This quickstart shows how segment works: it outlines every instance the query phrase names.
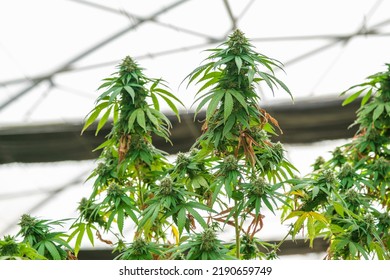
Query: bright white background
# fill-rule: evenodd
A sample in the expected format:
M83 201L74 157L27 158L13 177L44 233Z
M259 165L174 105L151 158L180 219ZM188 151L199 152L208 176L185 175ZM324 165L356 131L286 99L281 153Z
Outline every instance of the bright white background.
M197 0L187 1L173 9L139 25L134 29L108 42L74 63L69 63L72 59L139 21L172 4L174 0L149 0L145 1L125 0L108 1L98 0L83 1L71 0L15 0L0 2L0 105L9 100L16 100L0 111L0 127L49 123L79 123L91 109L98 94L96 90L103 79L115 71L115 66L127 55L134 56L145 69L146 74L152 77L163 77L186 106L182 112L190 110L196 88L179 86L184 77L207 56L202 50L216 46L230 33L232 23L224 0ZM302 100L328 96L336 96L350 86L363 81L368 75L384 70L384 64L390 61L390 22L389 17L390 1L371 0L319 1L302 0L250 1L229 0L229 5L239 28L249 37L258 51L279 60L285 64L285 73L278 71L277 76L287 84L298 103ZM55 219L76 217L77 202L91 191L91 182L83 183L87 175L94 167L94 161L38 164L15 164L0 165L0 235L17 233L16 225L21 214L27 213L44 218ZM319 155L329 157L327 152L346 141L340 140L303 145L286 145L289 159L296 165L303 175L310 171L310 166ZM285 226L281 226L278 218L267 215L265 226L259 237L266 239L277 239L284 235ZM264 104L272 104L289 99L286 93L277 91L274 98L265 88L258 88ZM14 97L42 76L51 76L17 100ZM55 195L50 194L57 190L62 190ZM322 256L307 256L312 259Z

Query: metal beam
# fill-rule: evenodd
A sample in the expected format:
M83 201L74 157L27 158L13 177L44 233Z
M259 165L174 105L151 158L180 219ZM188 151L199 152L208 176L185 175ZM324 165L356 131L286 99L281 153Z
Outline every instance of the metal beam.
M149 21L166 12L190 0L179 0L166 7L165 7L154 13L150 16L141 20L138 20L138 22L127 27L95 44L89 48L83 51L79 54L72 58L49 74L44 76L40 79L34 80L32 84L26 87L22 90L10 98L0 105L0 111L8 106L29 92L41 83L53 77L58 73L68 69L71 65L80 60L104 46L108 44L122 36L132 30L136 28L145 22Z
M104 141L104 136L110 132L111 127L108 123L96 137L92 128L88 130L80 137L80 132L83 125L79 123L74 124L53 124L37 126L24 126L4 128L0 128L0 164L15 162L49 162L69 160L82 160L98 158L99 152L91 151ZM284 133L273 140L285 143L309 143L317 141L334 139L349 138L353 136L357 128L347 129L355 119L355 112L359 106L359 102L355 102L345 107L341 107L341 99L327 99L323 97L314 97L308 100L296 100L295 104L287 103L279 103L272 106L264 106L268 113L277 119ZM206 116L202 111L195 121L193 113L181 114L182 122L178 122L174 116L168 116L173 125L171 139L174 144L173 146L158 137L154 137L154 145L159 148L171 154L181 151L186 152L200 135L202 122Z
M313 243L313 248L310 248L308 242L302 239L291 240L287 240L282 244L278 253L279 257L280 256L303 255L303 254L316 253L323 253L324 257L326 255L326 251L329 245L328 242L320 238L316 238ZM119 253L112 253L112 250L102 249L95 249L93 250L81 250L78 255L79 260L111 260L115 258ZM274 244L278 244L280 241L265 241ZM266 252L264 248L260 248L261 252ZM297 260L299 257L297 256Z

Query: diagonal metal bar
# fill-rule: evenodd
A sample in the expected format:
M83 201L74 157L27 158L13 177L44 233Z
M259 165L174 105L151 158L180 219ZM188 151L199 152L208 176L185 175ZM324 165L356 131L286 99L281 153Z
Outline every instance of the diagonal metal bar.
M310 95L311 97L314 93L315 88L323 81L328 74L333 68L337 62L341 57L346 48L350 42L350 40L348 40L342 44L341 49L337 55L331 62L319 78L312 88L311 93L310 91ZM368 21L370 20L377 10L382 3L383 0L377 0L369 11L365 16L360 26L356 32L356 34L364 33L365 34L367 33L366 26Z
M253 42L279 41L283 41L314 40L319 40L323 39L336 40L344 40L350 35L310 35L306 36L294 36L272 37L255 38L250 40ZM185 47L176 48L154 53L146 54L135 57L135 59L141 59L154 58L177 53L182 52L190 51L196 49L206 47L214 43L222 42L224 40L221 39L214 42L208 42L189 46ZM107 66L116 64L119 60L113 61L108 61L100 63L76 67L70 67L61 71L59 71L55 74L59 74L74 71L83 71ZM0 81L0 86L4 86L23 83L23 82L27 82L25 78L18 78L10 80ZM376 32L372 31L368 31L363 34L358 34L354 37L362 36L366 36L389 37L390 33L385 32L381 33ZM52 76L44 75L40 75L29 78L29 80L34 81L44 79L48 79Z
M327 34L321 35L304 35L290 36L268 37L255 38L251 39L252 42L283 41L313 40L320 40L322 39L336 41L343 41L351 39L351 34L347 35ZM154 58L179 52L191 51L191 50L208 46L215 42L208 42L204 43L198 44L192 46L176 48L150 54L146 54L135 57L137 59ZM390 24L390 19L386 20L372 26L370 30L353 35L354 37L363 36L371 36L386 37L390 36L390 33L386 32L381 32L374 29ZM71 71L83 71L115 64L119 61L111 61L88 65L75 68L76 67L70 67L59 71L55 74L70 72ZM10 80L0 81L0 86L6 86L26 82L26 78L19 78ZM29 80L36 82L49 79L53 76L49 75L37 75L39 76L29 77ZM330 46L325 45L311 51L315 53L332 46ZM215 43L222 42L224 39L216 39ZM294 64L294 61L290 62ZM330 43L333 45L333 42Z
M326 39L331 40L345 40L351 35L337 35L319 35L297 36L268 37L256 38L250 40L253 42L281 41L316 40ZM137 59L141 59L154 58L177 53L182 52L190 51L196 49L206 47L214 43L222 42L222 39L217 40L214 42L209 42L183 47L166 50L159 52L141 55L134 58ZM83 71L107 66L116 64L119 60L113 61L108 61L100 63L76 67L70 67L57 72L56 74L59 74L74 71ZM16 78L16 79L0 81L0 86L6 86L26 82L26 78ZM389 37L390 33L386 32L381 33L374 31L368 31L363 34L358 34L354 37L362 36L366 36ZM46 75L37 75L39 76L30 77L29 80L34 81L44 79L48 79L52 76Z
M244 8L240 14L236 17L236 21L240 20L249 10L251 6L252 6L255 1L256 0L251 0Z
M353 38L360 35L364 35L370 34L377 31L376 30L377 28L386 25L390 23L390 19L387 19L370 27L369 29L366 29L366 26L363 24L359 29L359 30L346 36L341 37L330 42L324 45L296 57L284 63L285 66L293 64L309 57L324 51L327 49L336 45L339 43L344 43L344 44L348 42Z
M70 187L71 187L77 184L84 182L86 174L88 173L88 171L84 171L81 173L72 180L68 182L49 192L48 191L48 196L42 199L32 207L25 212L28 213L33 213L38 210L51 201L54 197L58 195ZM0 234L0 235L4 235L17 225L17 220L10 223L4 228Z
M106 38L89 48L72 58L48 75L40 79L34 80L32 84L28 86L0 105L0 111L8 106L24 95L29 92L36 87L36 86L50 78L51 78L59 72L61 72L69 68L73 64L78 61L111 42L120 37L144 23L151 20L164 13L190 0L179 0L166 7L165 7L154 13L150 16L141 20L134 24L129 26L110 36Z
M304 35L288 36L266 37L260 37L251 39L252 42L268 42L289 41L301 41L322 40L346 40L350 38L351 34L344 35L338 34L324 34L320 35ZM355 34L353 35L358 36L364 36L368 35L373 36L388 36L388 34L386 33L381 33L375 30L371 30L363 33Z
M120 10L113 8L88 1L82 0L67 0L73 2L91 7L118 15L127 17L127 18L139 20L143 20L143 18L139 16L130 13L125 10ZM167 23L161 21L156 18L150 20L150 22L152 22L158 25L171 29L202 38L212 42L219 40L218 38L209 35L193 30Z
M228 13L230 19L232 23L232 25L231 30L235 30L237 27L237 22L232 10L228 1L229 0L223 0L225 7Z

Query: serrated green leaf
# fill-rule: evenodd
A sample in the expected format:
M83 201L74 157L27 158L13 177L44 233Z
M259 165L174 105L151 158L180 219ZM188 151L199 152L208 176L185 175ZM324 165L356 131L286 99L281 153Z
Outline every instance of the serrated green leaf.
M109 81L104 83L99 86L98 89L99 90L105 87L107 87L112 85L115 83L111 80Z
M79 230L80 228L78 235L76 239L74 250L75 254L75 256L77 256L80 249L81 244L83 236L84 236L85 230L85 224L83 223L82 222L79 226Z
M232 129L236 121L236 119L234 115L231 115L226 122L225 127L224 125L222 136L226 136L227 133L231 132Z
M46 248L49 252L50 254L53 258L53 260L61 260L61 256L56 247L53 243L49 241L45 241L44 244Z
M212 99L214 95L213 94L209 94L208 96L201 100L201 101L198 105L195 111L195 116L194 116L195 118L198 113L208 101Z
M253 80L254 80L255 70L251 68L248 70L248 80L249 84L252 84Z
M219 80L216 78L212 78L214 79L211 79L208 81L197 91L196 96L201 92L207 88L213 85L219 84L218 83ZM214 88L212 89L210 90L212 90L216 89Z
M118 94L121 93L121 92L123 88L121 87L117 87L113 92L110 97L109 99L109 103L112 103L115 99Z
M111 110L113 107L112 105L111 108L110 106L102 117L99 122L96 130L95 135L95 137L107 121L111 112Z
M124 219L124 212L122 207L119 207L117 210L117 222L118 228L122 236L123 236Z
M153 92L151 92L151 96L154 108L154 109L159 111L160 109L159 102L156 96Z
M221 76L221 72L217 71L212 71L214 72L210 72L206 74L200 79L199 80L196 84L197 84L203 81L215 78L219 78Z
M384 104L379 104L375 110L374 109L373 116L373 122L375 122L380 116L383 112L385 107L384 108Z
M238 72L239 74L242 66L242 60L239 56L235 56L235 63L238 69Z
M77 226L73 232L68 236L67 242L70 242L74 237L80 230L81 229Z
M104 92L98 97L97 102L99 102L101 100L108 100L109 98L108 96L110 92L112 92L116 90L118 88L114 86L110 88Z
M366 250L358 243L354 243L354 244L357 249L363 256L366 260L369 260L369 256L367 254Z
M234 59L235 56L231 55L232 56L229 56L218 61L214 63L213 68L215 68L219 66L220 65L225 64L230 61Z
M169 128L171 127L171 124L169 120L164 114L159 111L156 110L152 108L150 108L151 113L155 115L156 117L161 119L166 123Z
M86 227L87 235L91 244L92 244L93 247L94 245L94 239L93 234L91 228L89 224L87 224Z
M168 91L164 89L160 88L153 89L155 90L153 91L161 93L160 95L160 97L162 93L163 94L169 97L170 98L171 98L179 103L184 107L185 107L181 100L176 97L175 95Z
M316 185L313 187L312 194L312 199L311 197L312 201L318 194L320 189L318 185Z
M162 95L160 95L168 105L175 114L179 121L179 122L181 121L178 109L177 108L172 101L168 98Z
M283 82L274 76L271 77L287 92L290 96L293 101L293 97L290 91L286 85L283 83L285 82Z
M209 120L217 108L218 105L222 98L224 94L224 91L220 90L221 91L216 91L211 100L206 111L206 120Z
M147 116L152 123L154 124L157 129L159 129L159 123L157 118L151 113L149 109L147 109L146 112Z
M88 118L84 125L82 129L81 134L83 134L83 133L97 118L101 111L102 110L95 110Z
M229 93L233 95L233 96L241 105L245 110L248 114L248 109L247 104L245 100L245 99L241 93L235 90L228 90Z
M386 109L388 115L390 115L390 103L386 103L385 105L385 109Z
M274 214L275 214L274 210L271 204L267 198L266 196L262 196L262 200L270 211Z
M335 210L340 216L344 217L344 208L341 204L337 202L333 202L333 205Z
M356 257L355 256L357 252L357 249L354 242L349 242L348 247L349 245L349 250L352 257Z
M113 121L114 125L118 120L119 114L119 107L118 103L115 103L113 111Z
M321 222L325 224L328 224L328 221L324 215L314 212L309 212L308 215L309 215L316 219L316 220Z
M215 212L215 211L211 209L211 208L206 205L202 204L198 202L193 201L191 202L186 203L186 206L193 208L195 208L207 211Z
M361 104L361 106L364 106L369 100L372 94L372 88L368 90L368 91L362 99Z
M301 228L303 224L307 217L307 214L305 213L301 215L297 220L294 225L294 229L292 235L295 236Z
M195 219L203 228L207 228L207 224L199 213L194 209L190 207L186 206L186 208L188 211Z
M255 214L257 218L259 214L260 214L261 206L261 199L258 197L254 198L255 200Z
M146 128L145 118L145 114L143 110L141 109L137 109L137 122L144 130L144 131L148 130Z
M188 75L185 77L183 81L188 78L190 78L188 83L187 86L188 87L190 83L191 83L201 74L206 70L209 68L211 69L213 66L214 62L209 62L208 64L202 65L198 67L194 70Z
M231 114L232 113L233 105L233 99L230 93L227 91L226 93L225 91L224 108L224 119L225 123L226 121Z
M263 72L259 71L257 72L261 78L265 81L270 89L271 89L272 93L274 93L273 84L273 83L268 76L269 75Z
M360 90L350 96L343 101L342 106L344 106L352 102L357 98L361 95L360 94L365 90L363 89L361 90Z
M179 210L177 218L178 224L178 228L180 236L182 233L187 220L186 214L186 210L184 207Z
M134 104L135 93L134 89L131 87L127 85L123 87L125 88L124 89L128 92L132 99L132 100Z
M313 248L313 242L315 237L315 233L314 220L313 218L309 216L307 220L307 228L308 234L310 241L310 248Z

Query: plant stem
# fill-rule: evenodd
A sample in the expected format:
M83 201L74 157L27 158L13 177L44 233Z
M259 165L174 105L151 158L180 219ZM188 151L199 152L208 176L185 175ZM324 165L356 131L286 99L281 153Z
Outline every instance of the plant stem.
M142 181L139 168L138 163L135 167L137 172L138 182L138 190L139 194L138 194L140 202L140 208L142 209L144 204L142 188Z
M290 234L290 230L285 236L277 245L274 249L274 250L276 253L279 248L285 241Z
M236 258L239 259L240 259L240 236L241 226L239 223L239 211L237 211L237 200L234 200L235 209L234 218L235 229L236 241Z

